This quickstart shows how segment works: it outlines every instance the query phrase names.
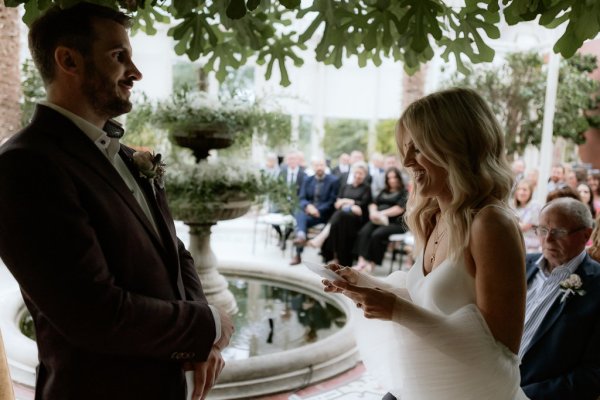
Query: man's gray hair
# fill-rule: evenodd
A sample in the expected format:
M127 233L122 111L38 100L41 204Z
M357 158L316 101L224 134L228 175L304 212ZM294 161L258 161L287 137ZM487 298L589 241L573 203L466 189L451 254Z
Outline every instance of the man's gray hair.
M358 161L351 165L352 171L353 173L357 168L361 168L368 176L369 174L369 169L367 163L363 161Z
M541 209L540 213L547 209L554 208L558 208L565 214L578 223L577 225L593 228L594 222L589 206L580 201L569 197L560 197L562 198L557 198L545 204Z

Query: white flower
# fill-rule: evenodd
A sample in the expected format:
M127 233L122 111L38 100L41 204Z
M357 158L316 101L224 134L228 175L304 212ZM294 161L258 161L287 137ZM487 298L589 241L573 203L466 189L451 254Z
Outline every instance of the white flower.
M561 300L563 302L571 295L576 294L582 296L586 294L585 290L581 289L583 284L581 279L579 275L575 274L571 274L568 278L564 280L559 283L560 290L563 294Z
M133 155L133 161L139 170L140 176L151 180L155 180L162 188L162 181L166 165L162 161L162 157L160 153L156 154L145 151L136 151Z

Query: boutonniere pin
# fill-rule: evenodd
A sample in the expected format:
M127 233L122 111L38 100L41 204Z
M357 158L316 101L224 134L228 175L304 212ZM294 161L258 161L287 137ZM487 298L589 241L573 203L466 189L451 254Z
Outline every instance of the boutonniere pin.
M563 294L562 295L561 302L563 302L571 295L576 294L582 296L586 294L586 291L582 289L582 281L579 275L575 274L571 274L568 278L564 280L559 283L560 290Z
M166 164L162 162L162 157L160 153L156 154L146 151L136 151L133 155L133 161L136 166L137 167L141 177L154 181L162 188L164 183L163 180Z

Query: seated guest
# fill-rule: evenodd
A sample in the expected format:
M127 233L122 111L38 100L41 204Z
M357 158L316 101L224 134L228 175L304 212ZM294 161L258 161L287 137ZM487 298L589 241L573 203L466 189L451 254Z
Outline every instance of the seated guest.
M590 239L587 244L587 248L586 250L589 256L594 260L600 263L600 215L595 220L594 227Z
M339 176L340 184L340 191L343 185L347 184L349 185L353 183L354 175L353 168L356 163L365 163L367 166L367 175L365 179L368 184L370 185L372 178L369 172L368 165L366 164L364 155L361 151L357 150L353 150L350 154L349 159L350 166L350 170L344 173Z
M297 151L290 151L285 158L285 164L281 167L278 179L286 182L289 187L295 189L296 194L298 194L306 176L304 169L301 165L302 159L301 153ZM279 237L279 245L284 251L286 246L286 242L288 238L293 231L291 227L286 226L283 233L278 225L272 225ZM279 209L274 208L269 211L272 212L279 212Z
M565 177L565 169L563 165L557 164L552 167L552 168L550 177L548 181L547 187L547 191L550 192L567 186L564 179Z
M338 164L332 171L333 175L339 178L342 174L349 172L350 168L350 155L346 153L342 153L339 157Z
M510 204L514 209L519 219L519 227L523 235L527 253L536 253L540 251L540 242L538 237L533 230L533 226L537 225L539 216L540 206L533 199L533 188L530 182L525 179L521 179L517 184L514 190Z
M277 155L274 153L269 153L266 155L265 164L261 170L267 177L275 179L279 176L280 172Z
M546 203L547 203L558 198L566 197L578 200L581 200L579 193L575 190L568 186L564 186L549 192L546 197Z
M400 171L397 168L393 167L386 170L384 188L375 199L375 202L369 205L369 221L361 229L358 234L357 241L357 251L359 255L358 262L355 269L371 272L375 265L380 265L383 259L389 241L388 239L391 234L405 233L406 229L402 216L405 212L408 195L403 183Z
M296 265L301 263L301 256L304 245L307 239L307 229L315 225L327 222L334 210L334 204L338 191L338 179L333 175L326 174L326 163L322 158L313 162L314 175L306 178L300 191L299 198L300 209L295 213L296 225L296 230L294 243L296 246L296 254L291 260L290 265Z
M592 170L588 172L587 182L589 186L592 190L592 196L594 207L598 214L600 211L600 174L599 170Z
M596 400L600 395L600 264L590 258L585 251L585 245L592 231L593 220L587 206L578 200L567 198L560 198L547 203L541 210L539 224L535 229L541 241L542 254L529 254L526 259L527 294L524 331L519 353L521 376L521 385L526 395L532 400Z
M353 249L354 241L359 230L366 221L368 217L368 206L371 202L371 194L370 185L365 181L368 173L367 163L359 161L352 165L352 171L354 178L352 184L341 185L337 200L334 205L336 210L329 221L329 235L323 244L322 249L322 254L326 261L332 260L337 263L346 266L352 265L353 257Z
M577 191L579 195L580 199L583 203L588 205L593 218L597 217L596 216L596 211L594 207L591 187L586 183L581 182L577 187Z
M385 182L386 174L382 173L375 177L372 177L371 184L372 197L376 198L379 194L385 187ZM399 165L398 161L396 157L392 155L384 156L383 166L383 170L386 171L390 168L394 167L399 169Z

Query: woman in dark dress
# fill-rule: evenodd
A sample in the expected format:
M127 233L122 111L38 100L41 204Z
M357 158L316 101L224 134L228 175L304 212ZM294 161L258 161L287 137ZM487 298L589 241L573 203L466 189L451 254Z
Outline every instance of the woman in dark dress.
M366 178L368 174L368 167L366 163L362 162L357 162L352 167L352 172L355 176L352 184L341 185L338 197L334 205L336 210L329 221L330 229L329 236L325 241L321 249L323 258L327 261L332 260L338 264L348 266L352 265L353 259L353 246L358 232L368 218L368 206L371 202L371 193L370 186L366 183Z
M369 221L360 229L356 242L356 248L359 255L358 262L354 268L362 271L371 272L376 265L381 265L389 241L388 239L391 234L397 234L406 232L406 227L403 220L403 215L406 209L408 193L403 184L400 171L396 167L391 167L385 173L385 187L372 204L369 205Z

